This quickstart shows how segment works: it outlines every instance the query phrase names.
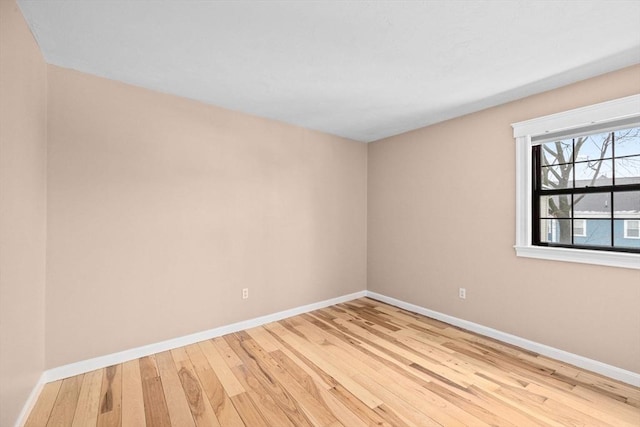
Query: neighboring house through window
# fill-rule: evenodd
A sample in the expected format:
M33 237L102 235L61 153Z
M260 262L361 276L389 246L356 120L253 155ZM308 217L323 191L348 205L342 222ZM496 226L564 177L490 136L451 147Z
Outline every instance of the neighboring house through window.
M640 94L620 99L513 124L517 157L516 254L520 256L634 268L640 269Z

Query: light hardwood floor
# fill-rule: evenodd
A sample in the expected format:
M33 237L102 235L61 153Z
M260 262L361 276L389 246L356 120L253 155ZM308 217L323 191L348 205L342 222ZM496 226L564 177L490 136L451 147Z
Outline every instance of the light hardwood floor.
M640 426L640 389L538 355L440 322L369 299L360 299L259 327L47 384L28 420L27 426L271 426L488 426Z

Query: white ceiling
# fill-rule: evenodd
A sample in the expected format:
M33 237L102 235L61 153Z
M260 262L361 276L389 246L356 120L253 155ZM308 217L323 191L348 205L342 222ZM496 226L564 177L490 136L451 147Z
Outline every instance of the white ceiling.
M18 0L47 62L143 87L358 140L373 141L627 66L640 62L640 0L505 1L186 1Z

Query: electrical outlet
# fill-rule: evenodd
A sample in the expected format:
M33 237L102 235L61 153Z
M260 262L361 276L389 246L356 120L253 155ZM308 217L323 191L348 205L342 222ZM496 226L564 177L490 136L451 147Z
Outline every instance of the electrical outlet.
M462 299L466 299L466 288L459 288L459 298Z
M242 291L242 299L248 299L249 297L249 289L247 288L243 288Z

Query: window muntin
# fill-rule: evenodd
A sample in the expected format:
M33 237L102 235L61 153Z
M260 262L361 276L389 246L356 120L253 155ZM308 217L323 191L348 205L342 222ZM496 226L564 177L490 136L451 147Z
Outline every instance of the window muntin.
M629 127L622 129L578 136L551 141L532 146L532 245L630 252L640 252L640 242L629 242L628 235L634 235L634 220L640 217L640 150L640 127ZM630 234L627 231L627 221L632 221Z

